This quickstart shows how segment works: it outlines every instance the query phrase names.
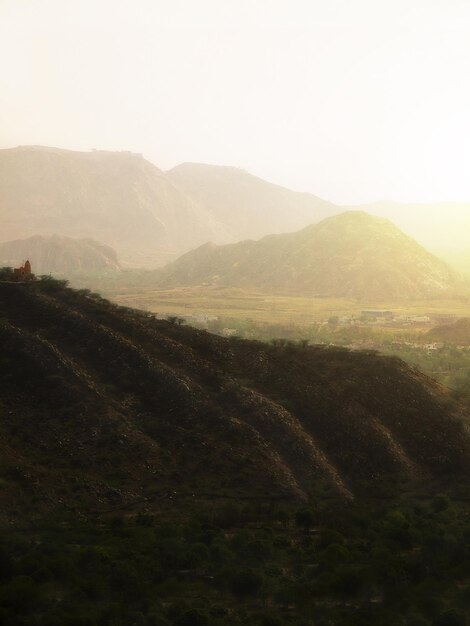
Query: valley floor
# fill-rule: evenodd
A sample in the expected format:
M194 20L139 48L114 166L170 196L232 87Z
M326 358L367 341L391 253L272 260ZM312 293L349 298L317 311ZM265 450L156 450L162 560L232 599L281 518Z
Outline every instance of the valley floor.
M342 298L322 298L276 295L269 295L261 293L247 293L240 289L219 289L198 287L167 290L132 289L113 289L111 284L110 288L103 287L100 292L120 304L163 314L194 315L214 315L239 319L252 319L259 322L293 324L306 324L324 321L333 316L360 315L364 309L380 309L393 311L398 315L453 315L457 317L466 317L470 312L470 299L464 298L453 300L426 300L395 302L365 302Z

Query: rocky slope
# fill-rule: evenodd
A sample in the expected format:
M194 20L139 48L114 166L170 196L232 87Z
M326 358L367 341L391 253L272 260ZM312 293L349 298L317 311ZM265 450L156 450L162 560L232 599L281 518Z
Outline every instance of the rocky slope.
M115 251L109 247L90 239L74 239L57 235L49 237L35 236L24 239L0 243L0 266L17 266L29 258L35 274L46 274L50 273L68 275L78 271L89 272L120 271L120 265Z
M260 290L273 293L291 293L313 296L349 297L367 300L384 300L433 297L464 288L458 275L445 263L430 253L387 220L375 217L361 211L349 211L327 219L294 233L268 236L258 241L245 241L237 244L221 246L207 244L181 257L155 273L155 285L167 288L191 285L210 285Z
M37 511L60 507L83 511L131 506L133 502L146 502L149 507L159 506L167 497L306 498L319 494L343 497L372 492L372 484L426 484L426 490L466 481L470 467L470 437L468 413L450 402L446 390L396 359L334 348L295 346L276 347L250 341L228 340L114 305L49 280L27 285L0 282L0 379L0 434L3 517L19 515L33 505Z

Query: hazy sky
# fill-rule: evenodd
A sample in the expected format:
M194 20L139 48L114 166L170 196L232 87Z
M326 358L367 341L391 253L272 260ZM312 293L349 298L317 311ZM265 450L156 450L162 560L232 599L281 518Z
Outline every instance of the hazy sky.
M93 148L137 151L164 169L186 160L237 165L267 179L341 203L355 203L383 199L429 201L470 199L470 0L0 0L0 147L39 144L86 150Z

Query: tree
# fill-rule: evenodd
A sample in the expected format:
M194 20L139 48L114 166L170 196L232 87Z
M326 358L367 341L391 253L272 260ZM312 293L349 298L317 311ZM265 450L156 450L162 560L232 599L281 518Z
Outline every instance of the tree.
M0 280L10 280L13 274L13 271L11 267L3 267L1 268L0 269Z
M305 529L309 529L315 524L316 520L316 516L313 510L309 508L304 508L296 512L295 518L295 522L297 526Z
M191 609L180 616L176 622L177 626L209 626L209 619L206 613L199 609Z
M433 626L467 626L467 619L463 614L453 609L447 611L443 613L433 622Z

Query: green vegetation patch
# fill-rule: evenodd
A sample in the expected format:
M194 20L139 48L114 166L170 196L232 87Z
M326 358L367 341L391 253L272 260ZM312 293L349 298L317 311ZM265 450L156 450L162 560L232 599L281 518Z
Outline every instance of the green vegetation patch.
M202 503L160 515L119 516L84 521L58 520L24 531L3 530L0 536L0 618L2 624L66 625L239 626L326 625L465 625L470 611L470 529L468 523L469 506L440 496L426 502L377 505L363 502L346 505L331 503L299 508L233 503L219 507Z

